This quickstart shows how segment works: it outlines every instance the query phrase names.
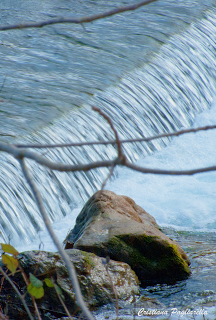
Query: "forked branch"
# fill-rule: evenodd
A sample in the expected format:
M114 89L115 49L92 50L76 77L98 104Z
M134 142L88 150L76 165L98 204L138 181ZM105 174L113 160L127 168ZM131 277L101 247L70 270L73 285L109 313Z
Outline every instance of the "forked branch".
M57 163L53 162L38 154L27 149L0 142L0 150L10 154L19 161L24 175L31 189L36 201L37 205L42 216L47 229L63 260L66 264L78 304L85 315L86 319L90 320L94 319L87 307L83 299L77 278L75 269L68 256L62 247L51 226L50 221L44 207L41 196L33 180L25 163L25 158L33 160L37 163L53 170L69 172L82 171L86 171L102 167L110 167L111 169L108 179L110 177L115 166L118 165L124 166L133 170L138 171L143 173L154 174L179 175L190 175L203 172L216 171L216 166L209 167L189 170L168 170L154 169L138 166L128 161L122 150L122 141L119 140L118 134L114 126L112 120L100 110L96 109L94 110L98 112L108 121L115 135L116 140L113 142L117 144L118 149L118 153L116 158L112 160L99 161L87 164L72 165ZM185 133L200 131L199 129L192 129L190 130L184 130L180 132L174 133L171 135L179 135ZM159 136L151 137L151 139L160 137ZM208 128L212 130L212 127ZM1 269L0 271L4 274ZM168 134L166 136L170 135L172 134ZM204 130L202 127L201 130ZM205 130L207 130L206 126Z
M116 140L117 147L118 151L118 158L123 160L124 156L122 149L121 143L119 139L118 133L113 124L112 120L102 111L98 108L94 107L92 107L92 109L100 114L109 124L111 128L114 133Z

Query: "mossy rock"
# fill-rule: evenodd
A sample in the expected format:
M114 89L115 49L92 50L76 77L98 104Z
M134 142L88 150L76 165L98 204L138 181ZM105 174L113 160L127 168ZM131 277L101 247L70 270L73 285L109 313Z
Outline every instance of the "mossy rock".
M75 227L70 233L65 240L66 249L71 247L86 251L95 253L96 255L104 257L109 256L112 260L127 262L136 273L143 286L159 283L170 283L187 278L190 274L190 261L183 249L175 242L162 233L154 218L138 205L131 199L125 196L119 196L112 192L108 191L98 192L90 198L78 216Z
M108 241L107 246L111 258L116 260L117 258L129 264L138 276L143 286L158 283L170 283L187 278L190 274L190 269L187 262L182 257L176 244L164 240L161 242L159 238L155 237L142 235L142 236L135 237L129 234L127 235L122 235L113 237Z
M112 284L114 285L118 299L124 303L131 300L140 293L139 281L134 271L126 263L110 260L106 266L103 259L92 253L70 248L67 252L71 261L74 265L83 297L89 309L94 310L103 305L115 301L115 294L113 290ZM28 277L30 273L34 274L39 280L43 281L47 278L55 282L61 290L64 301L71 314L78 315L80 312L76 302L75 296L71 281L69 277L67 269L59 254L55 253L35 250L22 253L18 256L19 261L22 268ZM42 315L42 319L45 319L45 313L48 311L57 318L65 315L65 311L53 287L48 287L44 282L43 286L44 290L44 296L36 301ZM22 319L27 320L28 317L19 298L9 283L5 280L1 289L1 296L6 301L10 319L18 320ZM26 291L26 285L20 273L16 273L11 278L17 286L21 293L25 294L25 298L31 310L34 310L30 296Z

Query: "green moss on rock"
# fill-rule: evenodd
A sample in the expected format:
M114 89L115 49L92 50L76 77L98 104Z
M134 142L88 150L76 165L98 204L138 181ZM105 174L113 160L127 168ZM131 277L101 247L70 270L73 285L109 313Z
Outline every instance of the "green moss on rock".
M190 275L190 269L186 261L182 257L178 249L177 245L169 243L168 241L161 241L159 238L145 235L133 236L135 235L122 235L111 237L106 244L106 248L108 253L112 259L118 259L127 263L128 263L138 276L140 281L144 285L155 283L163 283L165 280L168 284L174 281L186 278Z
M95 267L95 263L91 257L91 253L85 252L86 251L81 251L83 255L85 263L91 268L94 268Z

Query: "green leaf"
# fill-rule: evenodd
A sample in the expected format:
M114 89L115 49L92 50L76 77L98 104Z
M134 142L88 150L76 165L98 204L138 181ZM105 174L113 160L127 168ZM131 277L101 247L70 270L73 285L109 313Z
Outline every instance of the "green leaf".
M48 287L54 287L54 285L50 279L49 278L45 278L45 282Z
M2 243L1 243L2 249L4 252L9 253L16 256L20 253L11 245Z
M2 256L2 260L3 262L12 273L14 274L16 270L19 265L19 263L17 259L13 257L6 254L3 254Z
M30 272L30 281L33 286L37 288L43 287L43 282L37 278L32 274Z
M33 283L30 283L27 287L28 292L37 299L38 299L44 296L44 288L42 287L36 287L31 284Z

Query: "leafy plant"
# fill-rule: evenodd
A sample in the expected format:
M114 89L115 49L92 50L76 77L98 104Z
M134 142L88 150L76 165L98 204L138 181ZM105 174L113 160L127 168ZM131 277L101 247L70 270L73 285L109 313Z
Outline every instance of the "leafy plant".
M2 255L2 260L3 262L12 273L14 275L19 265L19 263L17 257L17 256L19 253L13 246L9 244L5 244L1 243L2 249L4 252Z

